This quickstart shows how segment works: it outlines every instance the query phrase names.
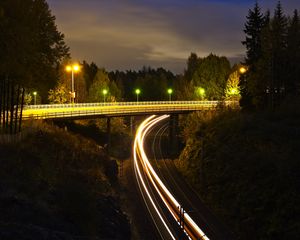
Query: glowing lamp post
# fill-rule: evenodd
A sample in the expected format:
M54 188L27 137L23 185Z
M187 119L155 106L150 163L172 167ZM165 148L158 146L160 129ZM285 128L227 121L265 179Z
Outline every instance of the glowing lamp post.
M239 71L242 75L243 74L248 70L244 67L240 67Z
M141 90L140 89L136 89L135 92L137 96L137 103L139 100L139 95L141 92Z
M167 91L167 92L169 96L169 101L171 101L171 99L173 91L170 87Z
M203 100L205 96L205 89L201 87L198 87L197 91L199 96L200 96L201 100Z
M105 103L106 101L106 95L108 94L108 90L107 89L103 89L102 94L103 92L103 97Z
M66 70L67 72L71 72L71 81L72 79L71 88L71 97L72 101L70 102L74 103L75 101L75 97L74 82L74 73L79 72L80 68L78 64L72 64L74 65L70 65L66 66Z
M37 91L33 92L34 98L34 105L36 105L36 100L37 92L35 92Z

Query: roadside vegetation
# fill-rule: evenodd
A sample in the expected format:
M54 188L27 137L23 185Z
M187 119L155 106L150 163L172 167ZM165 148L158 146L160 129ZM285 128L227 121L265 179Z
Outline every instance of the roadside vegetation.
M103 146L103 150L107 153L109 153L109 156L116 159L128 159L131 155L131 149L132 137L129 130L130 126L130 122L126 118L116 117L111 118L110 146L108 146L107 123L107 119L103 118L86 120L55 121L55 124L61 128L68 130L76 134L79 134L84 137L92 140L99 145Z
M72 134L52 125L48 125L44 123L39 123L30 128L27 135L19 143L0 144L0 180L0 239L44 239L44 235L48 239L79 239L83 238L106 239L130 239L130 229L127 217L121 212L116 191L117 187L117 164L108 157L103 149L92 140L88 140L78 135Z
M184 120L183 133L186 145L176 163L181 172L196 189L201 197L217 216L223 220L239 239L296 239L299 234L300 225L299 216L299 203L300 137L300 112L294 104L285 104L275 112L245 113L231 110L218 113L192 114Z

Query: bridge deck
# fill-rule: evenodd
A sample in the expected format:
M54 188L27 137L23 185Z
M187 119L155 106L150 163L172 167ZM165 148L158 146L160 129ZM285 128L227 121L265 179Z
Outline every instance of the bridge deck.
M25 107L23 111L23 120L34 119L46 119L69 118L87 118L111 116L119 116L138 115L145 114L143 115L165 113L181 113L185 112L209 110L216 109L219 105L232 106L236 106L237 102L231 101L160 101L154 101L152 102L122 102L100 103L88 103L66 104L31 105Z

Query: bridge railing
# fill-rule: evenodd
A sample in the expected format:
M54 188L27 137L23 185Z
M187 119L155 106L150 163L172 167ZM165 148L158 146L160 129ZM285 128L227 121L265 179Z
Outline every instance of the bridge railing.
M24 109L38 109L59 108L66 108L87 107L93 107L114 106L130 106L135 105L133 106L154 105L176 105L180 104L185 105L183 104L196 105L210 105L215 106L222 103L225 103L225 105L230 105L237 102L233 101L144 101L142 102L109 102L85 103L63 104L50 104L32 105L28 105L24 106Z
M218 105L228 105L237 104L237 102L204 101L162 101L158 102L123 102L101 103L90 103L68 104L58 104L36 105L31 105L24 108L22 120L31 119L42 119L65 118L101 116L120 116L142 114L148 114L184 112L216 109Z

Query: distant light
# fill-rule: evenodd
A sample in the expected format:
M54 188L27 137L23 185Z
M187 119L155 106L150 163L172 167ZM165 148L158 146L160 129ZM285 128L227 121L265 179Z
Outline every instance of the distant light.
M67 66L66 67L66 71L68 72L72 71L72 67L69 65Z
M36 96L37 94L36 90L34 93L33 91L33 95Z
M80 68L78 64L74 64L73 66L73 70L76 72L77 72L81 69Z
M167 90L168 94L172 94L173 93L173 89L170 88Z
M240 69L239 70L241 74L243 74L248 70L244 67L240 67Z
M201 87L199 87L198 90L198 92L200 96L204 96L205 94L205 89Z
M136 89L135 92L138 96L141 92L141 90L140 89Z
M73 71L76 72L80 71L80 66L78 64L75 64L71 65L67 65L66 67L66 71L69 72Z
M104 94L102 95L106 95L108 92L108 90L107 89L103 89L102 93Z

